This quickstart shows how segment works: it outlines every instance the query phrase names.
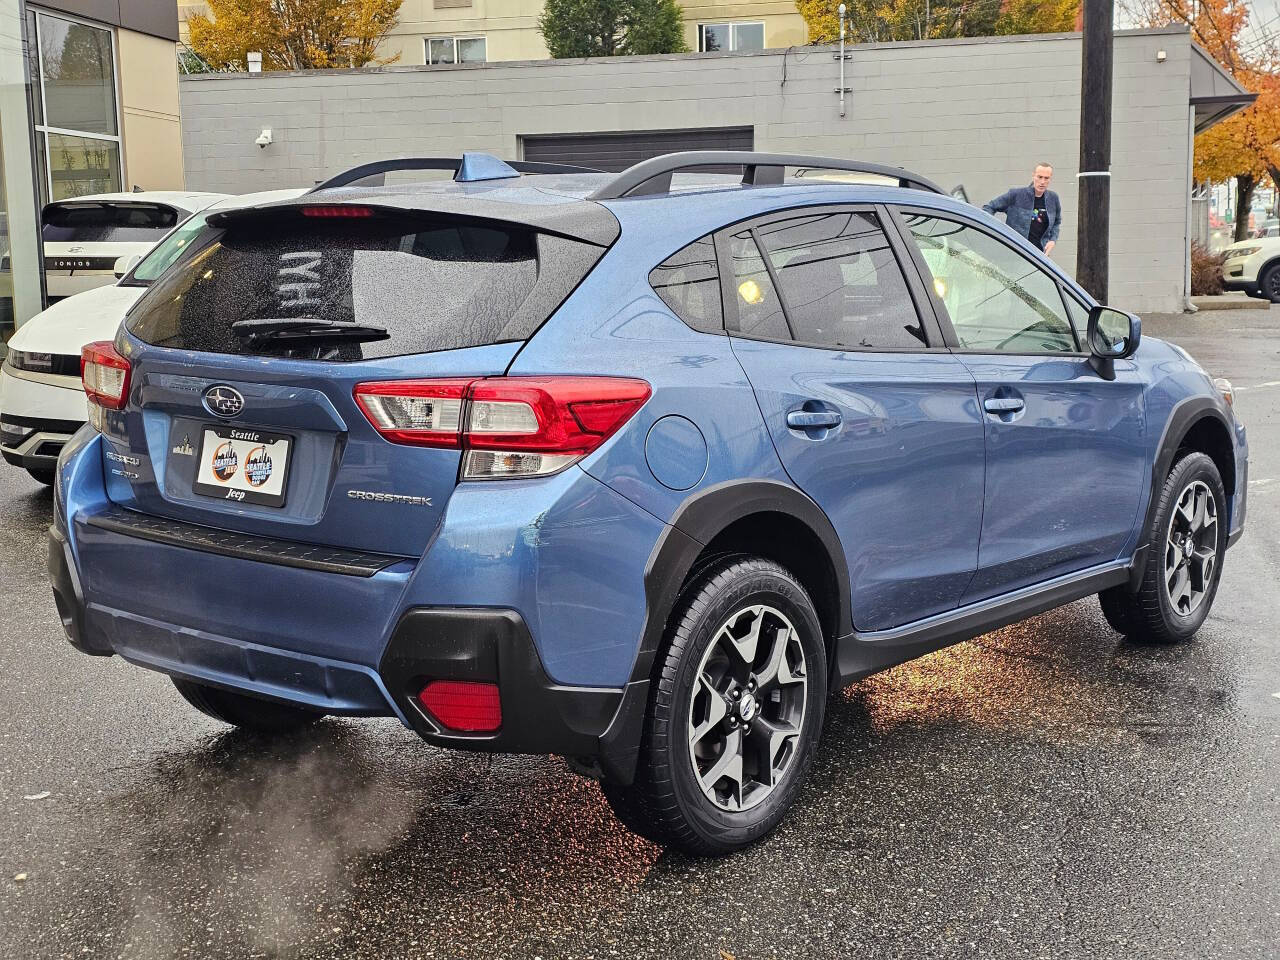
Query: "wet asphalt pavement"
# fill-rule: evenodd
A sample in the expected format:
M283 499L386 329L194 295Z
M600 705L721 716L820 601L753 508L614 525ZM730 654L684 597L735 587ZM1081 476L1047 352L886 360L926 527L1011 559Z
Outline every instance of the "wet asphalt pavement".
M664 957L750 960L767 957L1272 957L1280 954L1280 392L1280 307L1147 320L1146 331L1178 341L1212 372L1233 379L1252 445L1248 530L1229 555L1213 615L1193 642L1170 648L1133 647L1109 629L1091 598L852 685L832 700L819 757L794 812L771 839L723 861L693 861L630 836L615 820L596 787L553 758L470 756L429 748L392 720L327 720L307 735L269 743L231 731L189 709L163 676L73 652L61 635L43 568L50 496L12 467L0 476L0 957L543 957Z

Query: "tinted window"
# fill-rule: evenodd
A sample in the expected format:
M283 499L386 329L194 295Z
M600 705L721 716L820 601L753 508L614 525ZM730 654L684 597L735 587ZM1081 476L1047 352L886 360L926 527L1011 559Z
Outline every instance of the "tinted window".
M269 228L257 217L205 235L153 284L128 317L128 330L149 342L164 346L223 353L287 354L291 346L282 338L251 340L231 326L245 320L315 320L318 324L357 325L386 331L386 338L346 343L342 349L319 354L326 359L346 360L398 355L525 339L557 307L600 256L600 248L534 232L523 227L482 225L454 218L286 219L277 211Z
M750 230L735 233L729 240L730 256L733 274L732 285L737 314L737 331L744 335L777 339L789 339L790 332L775 288Z
M652 270L649 276L650 284L671 310L688 325L703 332L722 332L723 320L720 283L714 243L711 237L705 237L685 247Z
M51 205L45 208L43 216L42 239L47 242L156 242L175 226L186 213L175 208L156 204L116 203L90 201Z
M961 347L974 350L1025 353L1074 352L1076 346L1056 282L1040 267L983 231L951 221L920 215L905 215L905 220L929 267L934 290L945 305Z
M916 349L925 344L925 338L899 265L875 215L868 213L838 212L769 223L756 228L778 277L795 341L840 348Z

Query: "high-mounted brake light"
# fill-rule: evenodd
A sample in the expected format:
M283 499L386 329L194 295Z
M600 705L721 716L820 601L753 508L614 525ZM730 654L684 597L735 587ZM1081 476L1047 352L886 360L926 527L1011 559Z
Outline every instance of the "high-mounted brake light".
M367 418L385 439L395 443L464 449L461 479L492 479L544 476L560 471L599 447L642 407L652 392L643 380L603 377L495 377L470 380L393 381L359 384L354 397Z
M127 402L130 378L130 363L117 352L111 341L96 341L82 347L81 361L82 385L90 404L113 410L122 409Z
M318 218L364 218L373 216L373 211L370 207L343 205L309 205L301 208L302 216Z

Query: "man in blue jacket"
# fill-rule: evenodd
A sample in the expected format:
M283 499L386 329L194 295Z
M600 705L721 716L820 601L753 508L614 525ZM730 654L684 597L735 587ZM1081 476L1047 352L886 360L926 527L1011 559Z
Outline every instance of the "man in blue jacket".
M1047 254L1051 253L1058 239L1061 221L1061 205L1057 194L1047 189L1054 169L1047 163L1040 163L1035 168L1031 186L1012 188L983 206L983 210L991 214L1005 213L1007 225L1029 239L1029 241Z

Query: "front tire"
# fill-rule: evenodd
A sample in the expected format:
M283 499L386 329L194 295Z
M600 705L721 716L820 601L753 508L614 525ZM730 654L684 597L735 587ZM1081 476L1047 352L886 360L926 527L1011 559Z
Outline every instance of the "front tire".
M1266 268L1258 278L1258 282L1261 298L1266 299L1273 303L1280 303L1280 262Z
M651 840L697 855L722 855L745 846L773 830L789 810L813 756L822 726L827 692L827 659L820 622L808 594L789 572L769 560L738 556L723 559L704 570L683 592L658 659L643 734L635 783L626 786L605 781L602 790L624 824Z
M1201 452L1188 453L1175 463L1160 492L1148 540L1150 544L1138 592L1133 593L1124 585L1105 590L1098 596L1104 614L1114 629L1133 640L1162 643L1182 642L1195 634L1206 619L1217 592L1227 537L1227 503L1222 479L1213 460Z
M266 734L282 734L306 727L325 716L321 712L237 693L188 680L172 677L172 681L183 698L199 711L217 720L254 732Z

